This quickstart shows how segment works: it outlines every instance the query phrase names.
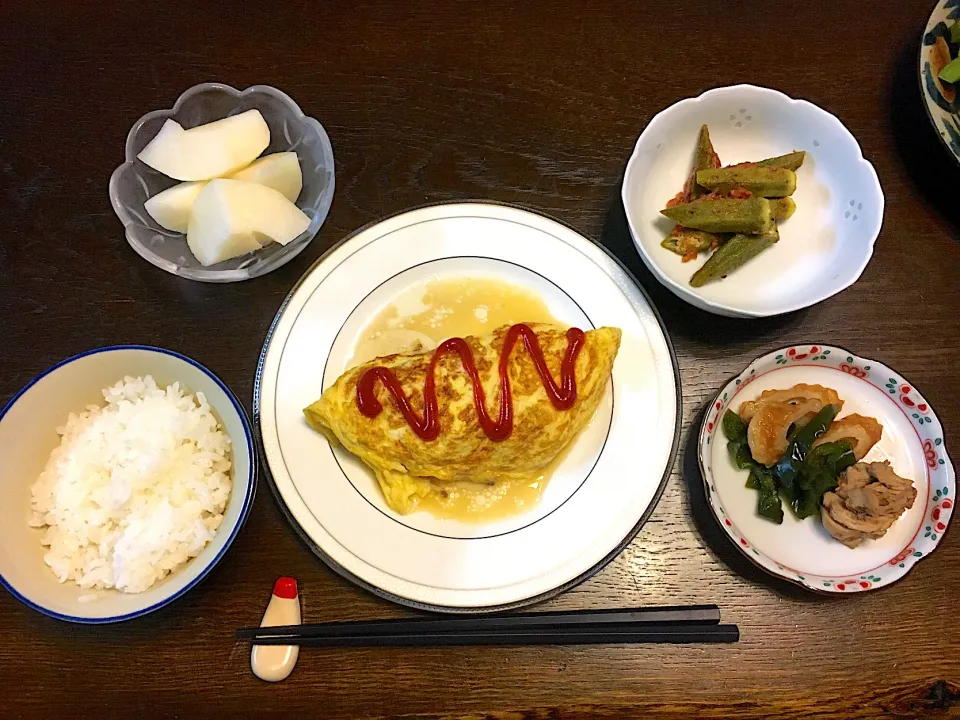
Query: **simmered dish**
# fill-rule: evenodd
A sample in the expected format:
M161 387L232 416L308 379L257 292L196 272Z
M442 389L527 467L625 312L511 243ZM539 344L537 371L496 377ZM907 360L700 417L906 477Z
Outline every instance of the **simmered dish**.
M524 482L538 477L591 419L602 398L619 347L621 330L607 327L588 331L547 323L518 323L498 327L488 334L446 339L436 348L377 357L346 371L318 400L303 411L309 424L333 442L341 444L373 469L389 507L406 514L431 494L442 493L455 482L491 486L508 478Z
M849 547L854 548L867 539L881 538L903 512L912 507L918 493L912 482L897 475L888 462L865 463L860 462L848 469L838 480L838 488L824 495L821 517L824 526L832 536Z
M748 471L747 487L758 492L757 514L777 523L782 523L784 500L799 519L820 514L825 529L836 539L852 548L858 546L865 538L880 538L914 502L916 491L911 481L897 476L888 463L860 463L881 438L883 427L876 419L854 413L835 420L844 403L835 390L818 385L799 384L787 389L766 390L755 400L742 403L737 413L729 409L723 417L724 432L728 439L728 449L736 467Z

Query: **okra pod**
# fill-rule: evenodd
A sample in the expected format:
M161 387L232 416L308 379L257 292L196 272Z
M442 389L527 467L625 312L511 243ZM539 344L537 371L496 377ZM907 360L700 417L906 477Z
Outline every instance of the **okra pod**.
M737 234L715 251L701 268L695 272L690 281L691 286L699 287L726 276L743 265L758 254L779 240L779 236L775 227L772 231L758 235Z
M723 239L714 234L694 229L684 228L678 225L661 243L662 247L684 257L689 256L693 253L705 252L719 245ZM696 173L701 170L720 167L721 163L710 138L708 126L704 123L699 132L694 167L685 187L688 191L690 200L695 200L709 192L696 183Z
M708 193L706 190L697 184L695 174L698 171L720 167L720 160L712 144L709 134L708 126L705 123L700 130L695 158L694 175L690 185L691 191L691 199L696 199Z
M718 235L704 231L676 226L672 232L661 242L661 246L681 256L687 256L693 253L705 252L720 245L724 239Z
M796 176L793 171L775 167L736 167L697 171L697 184L720 193L729 193L734 187L742 187L756 196L767 197L783 197L791 195L796 190Z
M791 197L784 197L770 200L773 217L776 222L781 222L790 218L794 213L796 209L796 203Z
M781 168L796 171L803 163L805 159L805 151L797 151L783 155L769 158L756 163L758 167L770 167Z
M683 227L698 229L713 233L760 233L769 231L774 224L770 201L764 198L732 199L722 198L720 199L704 199L664 209L661 213Z

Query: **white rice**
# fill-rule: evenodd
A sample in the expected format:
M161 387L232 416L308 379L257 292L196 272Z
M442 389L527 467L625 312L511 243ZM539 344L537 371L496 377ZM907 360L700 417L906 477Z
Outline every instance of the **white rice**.
M151 377L127 377L103 392L107 407L91 406L79 415L70 414L64 427L56 430L63 438L32 488L33 527L46 527L41 541L48 549L43 558L62 583L70 579L86 590L112 588L131 593L142 592L202 551L217 533L231 490L230 438L221 430L203 394L185 394L176 383L162 390Z

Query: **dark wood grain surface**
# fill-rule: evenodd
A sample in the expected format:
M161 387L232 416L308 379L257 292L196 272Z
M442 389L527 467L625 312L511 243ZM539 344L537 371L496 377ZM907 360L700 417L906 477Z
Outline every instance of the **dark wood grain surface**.
M51 3L6 0L0 4L0 402L51 364L79 351L114 343L150 343L185 353L216 371L249 406L255 365L267 327L292 284L326 248L364 223L429 201L478 198L518 203L557 217L610 248L635 272L661 311L677 348L683 383L683 436L680 455L659 506L634 542L598 576L547 604L552 609L716 601L743 632L736 646L334 650L304 651L293 677L274 687L251 676L247 647L233 642L233 629L258 622L273 580L282 573L299 578L306 615L314 621L395 616L404 612L349 585L317 561L287 525L264 483L245 530L211 578L183 599L149 617L112 628L76 627L42 617L0 592L0 716L235 716L552 718L557 717L933 717L960 716L960 633L955 622L960 586L960 533L956 530L903 581L879 592L839 598L812 596L769 580L733 554L707 514L688 450L690 429L706 399L726 378L763 352L791 342L832 343L889 364L915 383L939 412L955 457L960 451L960 280L960 177L924 117L915 76L918 42L933 1L731 3L685 0L662 3L495 2ZM629 238L618 194L624 166L639 133L657 111L706 89L741 81L773 87L834 112L852 132L878 171L888 204L874 258L854 287L806 311L759 322L731 321L701 313L671 296L643 269ZM310 247L282 270L250 282L218 286L183 281L147 265L128 247L108 201L107 184L131 124L147 110L170 106L182 90L208 79L243 87L264 82L289 92L330 133L336 157L337 190L328 220Z

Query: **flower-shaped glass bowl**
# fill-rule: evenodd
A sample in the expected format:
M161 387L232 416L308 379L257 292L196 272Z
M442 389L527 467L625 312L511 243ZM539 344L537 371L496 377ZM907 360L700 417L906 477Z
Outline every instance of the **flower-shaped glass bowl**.
M113 207L124 226L127 240L136 252L156 266L181 277L205 282L233 282L257 277L282 266L303 250L316 234L327 216L334 192L334 164L332 148L326 132L318 121L305 115L290 97L275 88L259 85L241 91L219 83L204 83L190 88L179 97L172 109L149 112L134 124L127 137L124 163L115 170L110 180L109 191ZM208 267L202 266L190 252L184 235L161 228L144 209L145 200L179 182L143 164L136 156L157 133L167 118L172 118L186 129L250 110L259 109L270 129L270 143L264 154L288 151L297 152L303 176L303 188L295 204L312 220L306 231L286 245L271 243L258 251Z

